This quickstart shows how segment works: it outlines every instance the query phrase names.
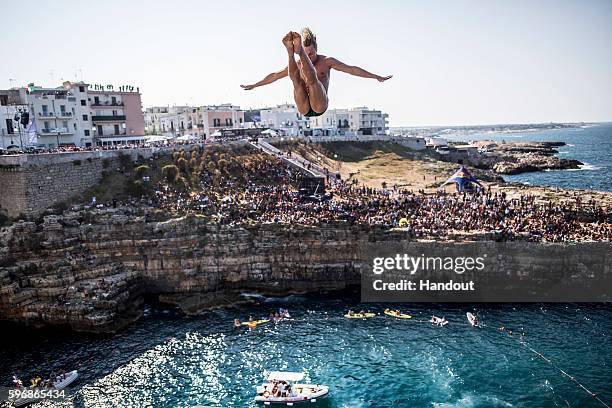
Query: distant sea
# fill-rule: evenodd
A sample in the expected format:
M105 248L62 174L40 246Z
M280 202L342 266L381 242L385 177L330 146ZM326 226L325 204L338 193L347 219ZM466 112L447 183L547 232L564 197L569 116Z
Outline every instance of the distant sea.
M538 141L564 141L567 145L559 148L559 157L580 160L584 165L580 169L572 170L556 170L527 173L517 175L503 176L506 181L533 185L595 190L600 191L612 191L612 123L601 123L575 128L553 129L547 130L510 133L500 133L496 132L486 133L477 133L466 135L454 135L444 136L449 139L466 141L473 140L505 140L509 142Z

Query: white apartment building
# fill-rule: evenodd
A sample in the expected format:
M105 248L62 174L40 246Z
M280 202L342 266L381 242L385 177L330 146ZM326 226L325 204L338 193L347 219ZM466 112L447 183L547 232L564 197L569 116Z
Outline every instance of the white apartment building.
M146 133L173 136L175 137L187 134L203 137L209 136L218 130L225 129L240 128L244 127L244 112L237 106L230 104L224 104L220 105L212 105L196 107L188 106L156 107L147 108L145 112Z
M161 127L161 117L169 113L169 106L164 106L162 107L152 107L146 108L144 113L145 129L145 134L150 135L161 135L162 132Z
M308 119L301 114L300 114L295 105L289 104L284 104L271 108L261 109L260 113L261 115L261 126L281 131L284 135L291 136L296 136L303 135L303 131L308 127Z
M348 109L328 109L326 112L319 116L309 118L309 126L315 136L326 136L347 135L356 134L350 129L349 118L350 118Z
M145 110L145 133L153 135L162 135L176 137L188 134L198 134L197 125L197 108L186 106L167 106L165 107L150 107Z
M382 135L387 134L388 128L388 114L378 110L373 110L366 107L358 107L350 109L330 109L320 116L314 117L310 117L310 127L314 133L318 133L324 135L348 135L352 134L363 135Z
M30 109L31 118L35 123L37 138L37 145L49 147L72 144L79 146L91 146L93 142L92 128L86 95L74 95L69 89L63 87L53 88L45 88L31 84L28 87L27 101ZM85 99L85 105L81 105L80 100Z

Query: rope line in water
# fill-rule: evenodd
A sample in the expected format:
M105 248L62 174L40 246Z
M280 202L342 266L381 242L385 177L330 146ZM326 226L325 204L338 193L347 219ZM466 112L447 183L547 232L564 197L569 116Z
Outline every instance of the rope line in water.
M521 338L520 343L533 353L537 355L556 369L564 376L568 378L575 383L592 397L600 403L606 408L610 408L610 406L600 399L598 395L587 388L574 377L555 364L552 360L548 358L541 353L534 349L523 340Z

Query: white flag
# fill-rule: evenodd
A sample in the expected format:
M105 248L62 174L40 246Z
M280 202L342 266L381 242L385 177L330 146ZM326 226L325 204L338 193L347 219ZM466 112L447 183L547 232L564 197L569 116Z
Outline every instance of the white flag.
M26 132L28 136L28 140L30 145L35 145L38 143L37 136L37 131L36 122L33 118L29 123L26 129Z

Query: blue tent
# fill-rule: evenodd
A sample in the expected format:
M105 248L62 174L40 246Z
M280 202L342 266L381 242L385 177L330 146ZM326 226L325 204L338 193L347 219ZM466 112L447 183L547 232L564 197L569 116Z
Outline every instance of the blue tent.
M483 188L482 184L473 176L470 173L463 165L445 182L440 186L442 187L451 183L456 183L458 192L462 192L467 189L468 190L472 189L474 184L482 188Z

